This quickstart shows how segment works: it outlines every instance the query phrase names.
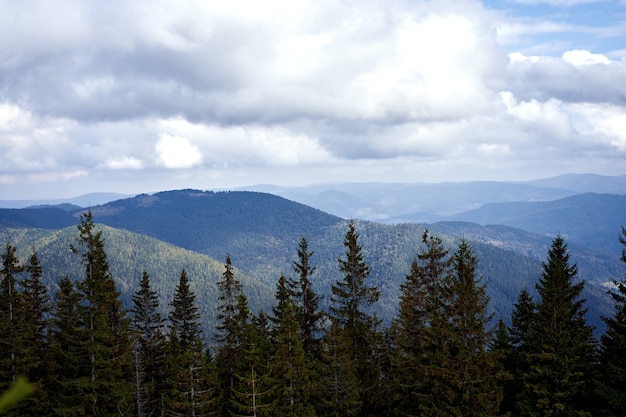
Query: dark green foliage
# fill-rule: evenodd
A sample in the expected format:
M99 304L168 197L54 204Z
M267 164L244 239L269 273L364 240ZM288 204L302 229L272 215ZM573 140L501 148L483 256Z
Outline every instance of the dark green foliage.
M322 364L316 390L316 396L319 402L317 415L325 417L342 417L357 416L362 408L362 394L361 385L358 375L357 364L352 351L352 342L347 334L336 321L333 321L323 339L321 360Z
M238 382L236 375L243 375L249 368L244 355L244 349L246 345L246 333L248 329L250 314L247 303L247 299L243 292L241 284L234 274L234 270L230 256L227 256L222 280L218 281L219 298L220 303L218 310L215 340L217 342L216 351L217 375L220 392L220 403L218 407L220 414L227 415L231 411Z
M198 344L202 344L202 336L200 326L200 316L195 301L195 293L190 290L190 286L186 271L183 268L171 305L172 309L169 315L170 342L182 351L192 349Z
M133 296L133 315L131 325L133 333L133 365L135 372L135 395L136 413L137 417L155 415L160 415L162 410L162 399L165 394L166 386L166 340L164 332L164 321L159 312L159 301L156 292L152 290L149 276L145 271L142 275L139 289Z
M24 414L37 415L42 415L50 412L51 408L48 396L49 392L43 388L51 382L50 377L52 369L51 365L52 361L49 353L47 332L49 325L49 318L51 311L51 304L47 289L42 282L43 271L37 255L33 252L24 268L25 272L29 275L20 282L23 288L22 295L23 322L20 330L22 334L22 347L20 355L25 358L22 373L32 384L36 393L19 406Z
M416 258L411 264L410 274L406 276L405 281L401 286L400 309L398 316L394 323L393 334L395 341L395 350L392 357L392 367L395 384L395 408L398 415L419 415L424 410L434 407L433 392L434 383L432 373L427 373L429 367L438 366L436 355L442 352L442 339L436 333L439 329L433 324L442 318L444 311L443 286L450 269L451 261L441 239L426 232L421 235L422 246Z
M289 281L289 285L293 292L293 300L297 318L301 329L303 341L303 347L306 353L314 357L318 354L319 335L322 328L323 313L320 309L320 305L321 297L315 292L311 278L316 269L310 263L313 252L309 252L308 243L306 237L301 237L298 246L297 254L298 258L293 264L293 268L297 278Z
M444 320L436 319L431 323L440 340L446 340L434 360L441 360L439 369L435 372L435 383L432 389L441 396L437 400L436 415L448 415L493 416L497 415L501 398L501 389L499 385L502 379L498 369L495 355L486 350L493 333L488 329L492 316L488 314L489 299L486 294L485 287L476 276L477 261L468 243L462 240L452 258L452 271L443 290L443 298L445 305Z
M356 373L361 385L361 394L362 409L359 415L368 415L377 411L371 401L378 397L381 367L379 354L382 342L382 335L379 329L380 322L376 317L366 312L365 308L377 302L380 296L380 291L375 287L367 286L366 281L370 273L369 266L365 263L361 246L358 241L359 235L356 231L354 223L350 223L344 239L344 246L346 250L346 259L339 259L339 269L344 277L332 286L331 310L332 316L331 320L337 323L342 331L351 343L350 351L356 367Z
M210 375L204 355L203 342L200 326L200 317L195 301L195 294L190 289L189 281L185 270L183 268L171 305L172 309L169 316L169 325L170 349L168 365L168 384L170 389L168 394L167 405L170 412L175 415L194 416L204 415L208 411L212 404L211 400L215 390Z
M524 388L525 378L530 369L530 355L532 346L530 342L531 331L533 330L535 319L535 304L527 287L520 291L511 316L511 326L509 330L511 348L510 355L501 357L501 362L511 377L504 392L504 397L502 402L501 409L506 412L517 412L521 414L529 413L523 409L529 406L526 397L528 391Z
M626 408L626 280L613 280L615 289L609 292L614 302L615 310L613 317L604 317L608 330L601 336L600 362L600 370L599 389L601 409L606 415L617 416L621 415ZM622 226L619 241L622 246L622 252L620 260L626 264L626 229Z
M23 269L16 255L16 249L13 245L6 243L5 252L1 255L2 263L2 269L0 269L0 351L2 355L0 359L0 390L7 389L11 383L15 382L18 376L23 371L21 363L24 359L18 349L23 345L21 327L24 319L23 315L21 295L19 294L17 284L19 275Z
M530 415L558 415L571 416L590 415L586 412L589 406L588 395L591 391L591 365L593 361L592 328L586 325L585 316L584 299L579 298L584 286L583 282L574 282L577 272L577 265L570 265L567 246L561 236L553 240L552 246L548 252L548 258L543 267L543 273L536 287L540 297L528 339L528 356L529 370L523 377L524 385L521 411Z
M274 324L273 335L274 342L273 359L270 365L270 374L275 384L275 391L274 395L277 413L285 416L302 417L315 415L311 403L311 394L313 389L312 372L312 364L304 349L304 339L297 314L287 292L285 278L281 275L277 287L276 298L277 304L273 311L274 316L272 320Z
M488 350L496 357L493 358L497 361L495 371L500 375L500 387L502 391L502 399L499 406L499 415L512 415L515 409L515 398L518 391L514 383L512 372L514 372L514 359L513 355L514 349L511 340L509 329L501 317L495 330L494 337L489 346Z
M268 417L277 415L277 401L276 392L278 388L268 368L267 357L268 351L264 349L264 341L259 342L259 329L252 322L247 331L246 344L241 350L244 364L235 375L236 383L231 391L229 415L233 417L244 417L249 416Z
M81 215L81 222L78 226L78 247L72 245L72 250L79 255L85 270L84 280L78 282L77 286L80 302L79 310L82 314L86 334L83 353L88 359L89 367L80 390L84 397L87 415L112 415L131 407L130 371L132 363L129 328L129 320L122 306L119 292L110 271L101 230L97 230L90 211Z
M51 320L50 337L50 354L53 358L52 363L53 369L51 390L54 394L53 399L53 409L55 415L64 416L84 416L86 412L86 404L81 395L81 390L89 368L89 358L84 355L84 349L86 333L84 319L79 310L80 297L76 290L73 282L68 278L62 278L59 282L53 305L53 315Z

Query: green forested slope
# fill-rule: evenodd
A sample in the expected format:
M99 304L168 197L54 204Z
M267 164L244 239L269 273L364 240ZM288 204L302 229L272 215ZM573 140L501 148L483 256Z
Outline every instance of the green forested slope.
M217 305L217 284L224 270L223 261L219 261L202 254L180 248L149 237L101 225L112 273L121 292L126 307L130 308L130 298L137 289L143 270L149 273L154 290L159 294L161 308L166 315L183 267L187 272L191 287L198 296L198 303L204 322L205 331L212 331ZM84 269L80 263L80 258L70 250L70 244L76 245L76 226L57 230L0 228L0 242L9 242L18 248L19 259L25 259L35 250L38 255L44 268L44 280L52 295L56 289L56 284L61 277L68 276L74 280L83 279ZM243 283L253 309L266 308L273 295L275 289L237 270L237 276Z

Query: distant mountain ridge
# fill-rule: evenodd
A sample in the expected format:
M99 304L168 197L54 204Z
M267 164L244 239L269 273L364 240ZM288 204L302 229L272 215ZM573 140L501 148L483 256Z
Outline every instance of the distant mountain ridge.
M561 234L569 241L588 247L614 254L618 257L622 248L617 239L621 226L626 226L626 195L583 193L553 201L541 202L489 203L476 210L468 211L452 217L453 220L477 223L483 225L506 225L541 235L554 236Z
M12 208L17 209L34 207L51 206L56 206L67 211L72 211L78 208L82 208L104 204L116 200L130 197L131 195L116 193L95 192L70 198L52 199L39 199L17 200L0 200L0 208Z
M447 220L463 212L477 209L488 203L515 202L551 201L586 192L626 195L626 176L604 176L592 174L567 174L556 177L522 182L486 181L428 183L349 183L319 184L295 187L280 187L268 185L262 185L240 188L247 190L253 190L272 193L319 209L346 218L356 218L387 223L400 223L404 222L423 223Z

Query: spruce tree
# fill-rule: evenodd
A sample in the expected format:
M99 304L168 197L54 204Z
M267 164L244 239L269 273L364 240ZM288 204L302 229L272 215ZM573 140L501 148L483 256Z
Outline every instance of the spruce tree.
M332 289L331 306L332 318L340 327L351 342L351 351L357 367L357 376L361 384L361 400L363 404L361 415L376 414L378 405L373 400L378 399L380 379L380 350L382 342L382 336L378 328L380 323L376 317L367 313L366 309L379 300L380 292L377 288L367 286L366 281L370 272L369 266L365 263L361 246L358 240L360 235L356 232L354 223L350 223L344 239L344 245L346 249L346 259L339 259L339 268L343 275L342 279L333 284Z
M433 394L434 376L428 369L437 363L436 355L442 352L445 341L437 333L438 329L433 323L444 318L444 307L443 288L450 271L451 260L441 238L431 235L427 230L423 232L421 248L411 265L410 272L406 277L400 288L399 314L394 322L392 332L395 348L392 355L391 366L393 374L393 392L395 412L399 415L420 415L422 411L434 407L435 399Z
M615 305L615 311L613 317L602 317L607 326L605 332L601 337L599 390L603 412L607 415L617 416L622 415L626 407L626 278L619 280L613 280L614 290L608 291ZM620 260L626 264L626 230L622 226L619 240L623 247Z
M21 328L23 323L21 296L18 290L18 285L19 274L23 271L16 254L16 248L8 242L1 257L2 261L2 269L0 269L0 382L0 390L6 390L20 376L23 371L21 367L24 358L19 349L23 345Z
M496 371L501 377L500 385L502 389L502 400L499 406L499 414L504 416L511 415L515 409L515 398L517 391L513 383L512 373L514 364L513 359L513 347L508 327L502 318L500 318L495 331L493 340L490 342L488 350L494 355L497 362L497 367Z
M48 338L49 318L51 311L51 304L47 289L42 282L43 271L36 253L32 253L24 269L29 275L21 282L23 288L22 292L23 326L21 330L23 343L24 369L24 374L34 386L35 393L19 406L24 414L35 415L51 414L51 409L49 393L45 388L50 386L51 360L49 353Z
M87 335L84 353L89 359L88 379L82 388L87 406L86 411L88 415L119 415L120 410L125 411L132 406L131 371L132 358L128 316L122 307L120 295L110 271L101 230L97 230L91 211L81 215L77 238L78 246L71 245L71 249L79 255L85 270L85 278L76 284L82 301L80 306Z
M217 408L222 415L227 415L231 412L234 395L238 382L236 375L241 375L248 365L244 357L245 339L250 316L247 303L247 299L243 291L241 284L234 274L234 269L230 256L226 257L225 268L222 278L218 283L219 301L215 340L217 344L216 359L217 374L220 392L220 403Z
M505 363L506 369L510 374L511 378L509 383L510 387L504 391L504 396L501 408L504 411L510 411L522 415L527 415L532 411L533 407L527 396L529 391L524 388L524 379L530 371L531 361L530 355L532 346L530 340L531 332L534 327L536 310L536 306L532 296L527 288L523 288L519 293L511 315L511 326L509 330L511 346L511 358Z
M276 407L278 401L276 395L277 385L268 367L268 361L267 352L263 347L265 340L259 340L259 336L264 331L257 327L254 319L247 327L246 343L241 350L244 363L235 375L237 382L231 391L231 399L230 416L237 417L251 416L262 417L281 416Z
M320 417L349 417L359 415L363 405L361 391L361 385L359 380L356 360L352 351L352 341L346 332L342 329L337 321L332 321L329 329L325 334L322 340L321 360L322 364L316 386L316 396L320 402L316 408L316 415Z
M433 329L445 343L436 357L432 370L436 369L436 382L432 387L438 403L434 410L436 415L446 415L493 416L497 415L502 394L498 384L503 377L498 368L495 355L486 350L492 336L492 331L488 329L492 316L488 311L489 298L486 294L485 286L476 275L477 261L468 242L462 239L452 258L452 270L444 290L444 295L446 312L441 320L433 321Z
M312 357L316 357L319 340L319 334L322 328L323 314L319 307L321 297L314 290L311 278L316 268L311 265L310 261L314 253L309 251L307 238L301 237L299 243L297 252L298 258L293 264L293 268L296 275L295 279L289 281L290 288L293 292L293 300L296 311L296 315L302 331L303 345L305 352Z
M168 401L169 410L175 415L198 416L205 414L211 405L210 401L213 393L213 389L205 364L202 334L200 324L200 316L195 301L195 293L191 290L186 272L183 268L171 305L172 309L169 314L170 344L169 379L170 395Z
M162 398L165 394L166 382L166 340L164 332L164 320L159 312L159 301L156 292L152 290L148 273L144 271L138 289L132 298L133 302L133 316L131 324L134 336L135 399L137 416L161 415L162 409Z
M567 246L562 237L558 236L553 241L548 253L548 259L543 265L542 276L536 287L540 297L529 338L529 359L530 369L524 377L525 398L528 404L523 408L532 415L537 413L548 416L571 416L590 415L587 411L589 406L587 398L591 391L591 365L593 361L592 328L586 325L584 304L585 300L580 297L585 282L574 282L577 272L577 266L570 264Z
M54 415L61 416L85 416L87 411L87 405L82 395L82 390L88 379L89 361L84 352L86 337L84 318L80 313L80 296L76 290L73 282L69 278L65 277L59 281L52 308L52 314L49 339L49 345L53 369L51 373L52 382L50 390L53 394L52 399Z
M311 361L304 351L302 333L293 304L287 294L285 277L281 276L277 285L276 298L277 303L273 310L274 317L271 318L274 323L273 336L274 341L273 358L270 365L271 378L276 384L275 391L276 407L278 415L303 417L315 415L310 401L312 390L312 376Z

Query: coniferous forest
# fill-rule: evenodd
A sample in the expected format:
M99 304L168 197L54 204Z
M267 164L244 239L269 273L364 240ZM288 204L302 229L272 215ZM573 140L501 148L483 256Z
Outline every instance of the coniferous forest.
M185 268L178 273L176 290L167 306L162 306L146 271L132 297L131 310L124 309L120 292L110 271L102 233L90 212L82 214L71 249L84 272L80 280L60 277L52 298L42 282L43 268L35 252L26 260L17 259L17 248L8 242L3 250L0 279L0 389L4 391L25 377L34 391L5 413L14 416L361 416L621 416L626 408L626 280L614 280L610 293L615 305L613 315L603 318L607 330L597 338L585 319L584 283L577 275L577 265L571 261L566 241L558 235L552 242L534 287L521 290L509 318L492 316L485 284L476 272L478 261L468 241L462 240L454 247L446 247L438 236L426 231L400 288L399 311L387 326L374 312L381 293L371 282L370 271L354 222L349 224L343 242L345 251L336 264L339 278L332 286L328 308L322 308L322 296L314 291L316 272L314 253L305 237L300 238L290 273L277 276L272 310L252 312L230 256L226 256L223 272L217 286L219 297L214 334L203 334L203 320ZM626 265L626 230L622 227L619 241L623 247L621 259Z

